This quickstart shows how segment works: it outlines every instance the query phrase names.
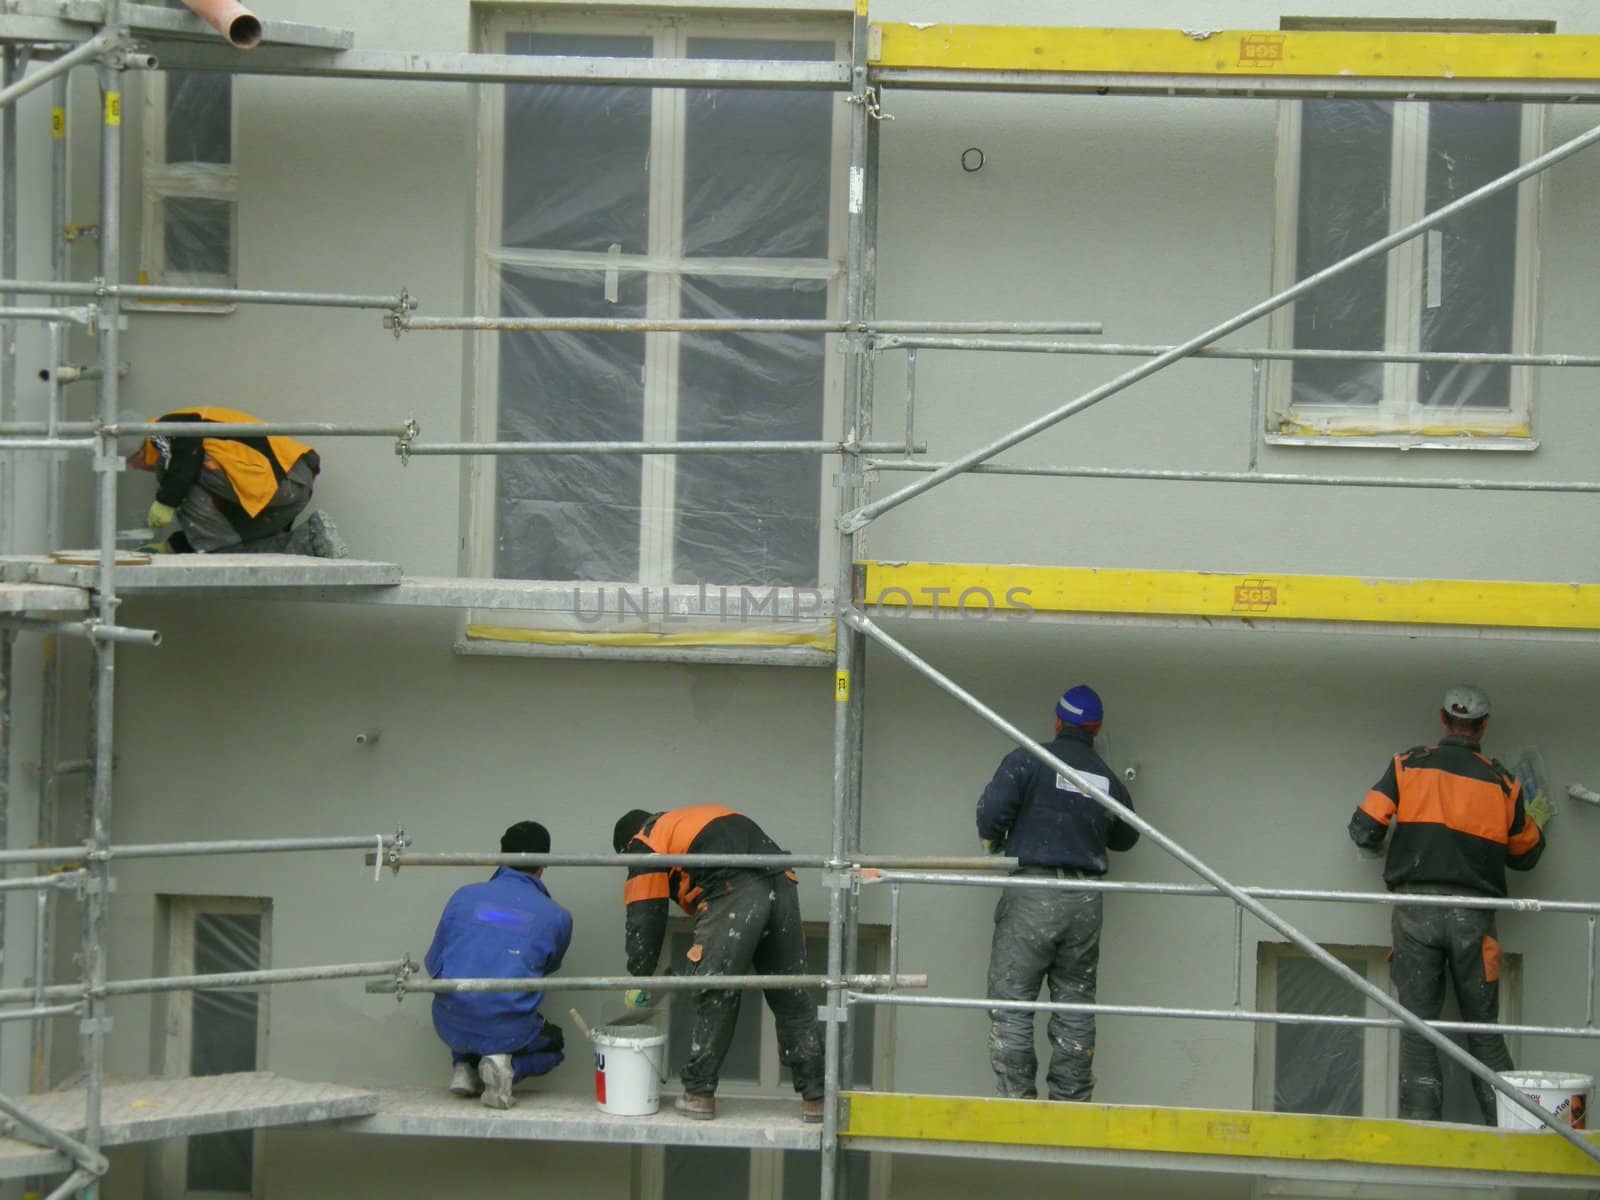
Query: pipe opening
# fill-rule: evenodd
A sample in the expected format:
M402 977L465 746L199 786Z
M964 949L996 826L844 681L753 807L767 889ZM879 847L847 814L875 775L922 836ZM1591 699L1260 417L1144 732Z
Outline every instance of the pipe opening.
M227 28L227 37L232 45L240 49L251 49L259 45L262 39L262 26L260 20L254 15L245 13L236 16Z

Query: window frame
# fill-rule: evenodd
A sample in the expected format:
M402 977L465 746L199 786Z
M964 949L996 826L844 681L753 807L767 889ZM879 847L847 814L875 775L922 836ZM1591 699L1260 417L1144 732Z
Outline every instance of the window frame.
M235 288L238 278L239 179L237 161L238 127L237 103L230 103L229 163L167 163L166 144L168 77L164 71L147 72L143 81L142 124L142 209L138 280L141 284L214 288ZM223 201L229 205L229 270L226 275L167 271L165 248L165 210L168 199L205 199ZM222 314L234 312L237 306L230 303L184 300L127 300L123 308L143 312ZM236 101L237 88L228 79Z
M1398 1097L1399 1030L1377 1027L1363 1028L1363 1118L1396 1118L1399 1110ZM1256 1111L1274 1111L1276 1088L1276 1024L1263 1022L1256 1025L1254 1055L1253 1106ZM1291 942L1257 942L1256 1007L1259 1012L1278 1012L1276 996L1277 964L1286 959L1309 960L1307 955ZM1366 967L1366 979L1392 997L1397 997L1390 974L1391 947L1322 943L1322 948L1343 960L1358 960ZM1520 1020L1522 989L1522 959L1520 953L1505 952L1501 960L1500 1024L1517 1024ZM1453 995L1447 983L1444 1020L1456 1020ZM1518 1057L1520 1038L1509 1034L1506 1039L1514 1060ZM1364 1005L1364 1015L1387 1016L1369 1001Z
M1267 361L1267 443L1277 445L1530 451L1538 447L1533 431L1537 370L1528 366L1510 367L1508 410L1428 408L1421 404L1417 392L1420 364L1383 363L1383 393L1378 406L1340 405L1295 406L1292 397L1292 361ZM1276 122L1277 145L1272 270L1272 291L1279 292L1296 283L1303 100L1280 102ZM1511 347L1513 353L1531 353L1537 348L1541 229L1544 200L1543 174L1518 186ZM1392 233L1425 215L1429 101L1396 101L1390 169L1391 195L1388 228ZM1403 352L1418 349L1425 292L1425 256L1430 234L1422 234L1387 254L1385 350ZM1548 106L1522 103L1520 161L1535 157L1547 143ZM1269 342L1273 348L1294 348L1294 302L1276 309L1269 317ZM1528 32L1543 32L1543 26L1532 22Z
M684 88L655 88L651 111L650 246L644 254L615 257L598 253L510 248L501 245L504 155L504 88L479 88L476 213L471 284L475 313L499 313L500 267L608 271L646 275L646 313L654 319L680 316L680 276L826 280L827 318L843 319L849 115L841 103L833 108L826 260L689 257L682 253L681 205L686 128ZM505 54L508 35L530 33L650 36L656 57L685 57L690 37L832 40L840 62L849 60L849 16L811 12L758 17L745 13L689 9L647 14L489 10L479 19L478 46ZM635 600L646 587L657 597L665 587L686 595L700 587L670 579L674 522L675 456L644 455L639 580L539 580L527 582L577 590L588 612L598 588L626 590ZM660 614L643 619L617 602L607 606L604 624L580 620L575 611L468 611L462 628L480 623L606 641L609 635L683 634L709 621L720 630L754 627L708 616L689 626ZM463 572L474 577L495 577L497 459L472 455L464 466L467 503ZM669 440L676 436L681 335L646 334L643 439ZM499 427L499 334L469 334L471 399L464 415L466 437L492 442ZM819 479L816 585L758 585L752 591L832 595L837 556L835 473L825 460ZM834 334L824 338L822 408L823 436L841 420L845 371ZM724 584L730 596L741 595L737 582L706 580L712 598ZM519 643L517 653L568 650ZM633 646L629 657L652 658L652 646ZM716 658L716 633L706 633L708 659Z
M217 896L162 894L158 899L165 930L157 952L165 958L157 963L157 973L184 975L195 973L195 927L199 917L213 915L255 915L261 917L261 954L258 969L268 968L272 960L273 903L271 897ZM188 1189L188 1137L165 1139L150 1157L150 1182L154 1194L189 1200L258 1200L265 1195L265 1130L253 1130L252 1184L249 1193ZM195 991L167 993L158 997L154 1013L156 1037L152 1050L156 1075L182 1078L190 1075ZM270 1025L270 988L254 989L258 1000L256 1059L258 1071L266 1068Z

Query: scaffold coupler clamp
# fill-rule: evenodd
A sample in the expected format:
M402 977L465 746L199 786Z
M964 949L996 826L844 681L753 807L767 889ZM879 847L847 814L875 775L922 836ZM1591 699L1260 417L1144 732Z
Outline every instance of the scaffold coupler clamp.
M861 93L848 95L844 98L846 103L864 105L868 118L878 121L893 121L895 116L884 111L881 105L881 89L875 85L864 89Z
M395 996L397 1004L402 1003L406 996L408 979L417 973L417 967L408 952L404 957L400 968L395 977Z
M410 461L412 444L420 432L420 426L415 417L406 419L402 432L397 440L395 451L403 466L408 466Z
M418 307L418 300L410 294L407 287L403 285L394 306L384 317L384 327L391 330L397 341L405 330L403 322L407 315Z
M402 827L398 827L394 836L392 844L385 855L385 861L394 875L398 876L400 868L400 855L403 849L411 845L412 841Z

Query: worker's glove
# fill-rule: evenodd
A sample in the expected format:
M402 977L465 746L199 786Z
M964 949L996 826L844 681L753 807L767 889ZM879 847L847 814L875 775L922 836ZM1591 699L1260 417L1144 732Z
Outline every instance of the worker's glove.
M1554 815L1554 810L1546 793L1540 792L1530 801L1525 804L1525 814L1537 826L1542 830Z
M632 1010L639 1010L653 1007L655 1000L649 990L640 988L626 990L624 998L625 1008Z
M149 509L147 517L147 524L154 531L158 531L173 522L178 514L176 509L157 500L152 503Z
M988 855L1001 855L1004 851L1004 839L989 839L985 838L980 840L980 846L984 853Z

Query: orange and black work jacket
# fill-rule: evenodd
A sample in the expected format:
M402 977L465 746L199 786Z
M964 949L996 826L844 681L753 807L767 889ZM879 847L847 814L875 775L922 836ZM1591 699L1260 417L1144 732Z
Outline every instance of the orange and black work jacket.
M1507 894L1505 869L1528 870L1535 865L1545 848L1539 827L1526 816L1520 783L1500 764L1482 754L1475 739L1452 734L1433 747L1417 747L1396 756L1350 819L1349 834L1359 847L1378 850L1391 823L1395 825L1383 875L1390 890L1403 890L1410 884L1444 885L1472 894L1502 897Z
M782 867L762 868L643 865L631 868L624 888L627 963L630 975L653 974L665 935L669 900L675 901L684 912L694 916L704 909L706 901L726 895L748 883L785 872ZM752 819L728 808L709 804L654 814L626 846L622 853L642 855L729 854L785 854Z
M304 457L314 476L320 471L320 462L314 449L283 436L245 437L167 437L156 432L146 439L137 453L143 465L156 471L158 482L157 501L175 509L199 482L204 471L221 472L231 488L236 502L253 518L271 503L286 474ZM231 424L260 424L259 419L243 412L208 406L163 414L156 422L211 422Z

